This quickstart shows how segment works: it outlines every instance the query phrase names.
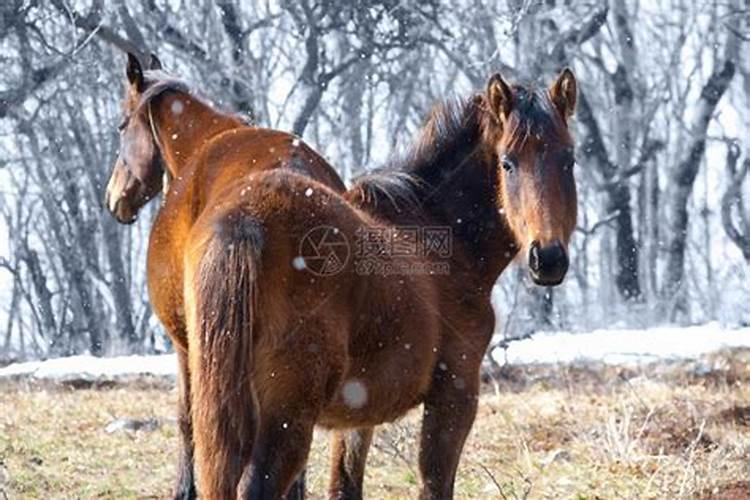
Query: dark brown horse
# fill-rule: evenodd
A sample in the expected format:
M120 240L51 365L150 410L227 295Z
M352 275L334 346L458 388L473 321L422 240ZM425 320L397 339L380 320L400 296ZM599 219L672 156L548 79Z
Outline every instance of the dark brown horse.
M436 107L408 157L382 172L362 177L345 196L349 202L387 224L402 227L449 227L452 235L451 255L447 259L451 274L430 280L439 300L429 307L438 323L438 352L429 385L420 396L424 409L419 465L423 483L422 498L450 498L461 449L474 419L478 395L480 363L494 331L495 320L490 300L491 287L508 264L520 256L526 261L532 281L542 286L558 285L564 278L568 265L567 245L576 223L576 190L573 172L575 147L567 126L576 104L577 84L572 72L565 70L548 90L509 85L497 74L490 81L486 93L467 100ZM362 498L362 481L373 428L367 425L333 433L330 493L332 498ZM386 328L389 335L397 338L401 329L377 324L374 329ZM432 357L425 351L421 363L428 364ZM427 322L419 332L428 336Z
M193 461L193 434L191 422L190 378L187 359L188 341L183 290L186 247L193 226L198 216L232 200L217 197L217 190L255 172L277 168L289 169L319 181L334 191L344 191L344 185L329 165L305 144L290 134L248 126L240 117L219 112L188 89L187 85L162 73L159 60L152 56L151 70L144 72L136 57L129 55L127 69L128 85L123 106L124 118L120 127L120 152L106 191L106 205L119 222L128 223L135 221L139 209L161 191L166 191L163 203L151 231L148 254L148 285L152 306L174 343L179 362L180 401L179 414L181 441L180 466L175 496L179 498L194 498Z

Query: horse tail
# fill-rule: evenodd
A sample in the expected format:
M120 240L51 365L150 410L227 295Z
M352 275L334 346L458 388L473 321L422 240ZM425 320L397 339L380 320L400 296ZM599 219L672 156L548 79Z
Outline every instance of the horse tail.
M191 255L197 255L197 264L192 279L186 281L186 306L193 311L193 322L189 324L189 344L191 392L191 408L194 433L196 478L201 497L211 499L234 499L244 466L249 460L258 422L258 405L251 377L253 362L253 322L255 318L256 284L263 233L259 222L237 209L220 217L212 223L210 233Z

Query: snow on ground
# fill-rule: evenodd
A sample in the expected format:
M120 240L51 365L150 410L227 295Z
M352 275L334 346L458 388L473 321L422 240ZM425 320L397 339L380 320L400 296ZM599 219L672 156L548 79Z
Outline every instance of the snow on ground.
M141 356L140 355L100 358L87 355L82 355L38 361L12 364L0 369L0 377L29 376L44 379L71 378L111 378L128 375L150 374L163 376L176 374L176 362L175 355L163 355Z
M750 328L726 329L715 323L701 326L687 327L663 327L644 330L599 330L587 333L541 333L531 338L511 343L506 353L500 347L493 352L493 357L501 364L506 360L512 364L549 363L568 363L582 361L597 361L614 364L631 364L646 363L659 360L690 359L728 347L750 347ZM144 374L174 376L176 372L176 361L174 355L130 356L99 358L84 355L36 362L16 363L0 369L0 378L26 376L43 379L60 379L79 378L92 379Z
M547 363L568 363L578 361L599 361L611 364L641 364L659 360L690 359L728 347L750 347L750 328L724 329L717 322L704 325L688 327L660 327L638 330L598 330L587 333L562 333L548 334L540 333L531 338L510 343L506 354L500 347L493 352L493 358L502 364L506 360L512 364Z

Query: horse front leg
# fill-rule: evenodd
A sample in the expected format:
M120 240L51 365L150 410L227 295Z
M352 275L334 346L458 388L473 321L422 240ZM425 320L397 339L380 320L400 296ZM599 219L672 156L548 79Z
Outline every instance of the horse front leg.
M194 451L193 434L190 404L190 381L188 366L187 353L178 347L177 354L179 370L178 375L178 388L179 392L178 415L179 438L180 440L177 479L174 490L174 498L181 500L193 500L197 498L194 476L194 464L193 455Z
M353 430L335 432L332 437L332 451L331 476L329 488L329 499L334 500L361 500L363 496L363 483L366 460L373 434L374 428L369 427Z
M304 500L306 491L306 469L303 469L298 475L294 482L290 488L286 496L286 500Z
M462 450L476 415L479 386L479 368L457 372L450 372L450 363L447 371L438 368L434 378L433 385L425 399L419 461L421 477L423 485L420 498L424 500L452 499L456 471Z

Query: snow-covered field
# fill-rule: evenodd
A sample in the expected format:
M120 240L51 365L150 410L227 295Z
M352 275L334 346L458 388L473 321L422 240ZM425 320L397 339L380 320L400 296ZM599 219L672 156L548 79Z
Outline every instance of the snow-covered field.
M492 356L500 363L506 361L512 364L547 363L569 363L579 361L598 361L611 364L640 364L660 360L690 359L725 348L738 347L750 347L750 327L732 329L724 328L718 323L710 323L705 325L686 327L660 327L636 330L598 330L587 333L558 333L550 334L540 333L531 338L511 343L506 353L501 349L496 349Z
M717 322L705 325L689 327L662 327L643 330L599 330L587 333L541 333L529 339L512 342L507 350L495 349L492 356L500 363L522 364L541 363L566 363L596 361L613 364L640 364L660 360L691 359L723 348L738 347L750 347L750 328L730 329L722 328ZM67 378L107 378L146 374L161 376L174 376L176 372L176 361L174 355L130 356L102 358L83 355L35 362L17 363L0 369L0 378L26 376L44 379Z
M141 356L137 355L103 358L99 358L88 355L83 355L37 361L12 364L0 369L0 378L19 376L30 376L42 379L71 378L112 378L133 375L150 375L165 376L176 375L176 360L173 354L163 355Z

